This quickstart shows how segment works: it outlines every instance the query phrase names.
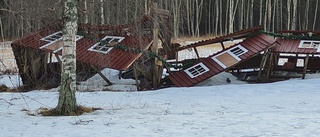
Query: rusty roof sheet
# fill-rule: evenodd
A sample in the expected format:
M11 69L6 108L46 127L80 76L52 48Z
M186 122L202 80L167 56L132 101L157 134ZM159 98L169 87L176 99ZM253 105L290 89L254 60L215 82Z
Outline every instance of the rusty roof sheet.
M316 47L314 48L310 47L306 48L299 48L300 43L304 41L315 41L315 40L307 40L291 39L287 39L279 38L278 37L277 42L275 45L272 49L273 52L284 53L301 54L320 54L320 52L317 52L317 48ZM320 41L320 40L316 40L318 41ZM318 46L320 46L319 44Z
M181 87L188 87L193 86L222 72L231 67L251 58L268 48L275 43L276 40L271 37L264 34L258 34L258 35L248 38L241 42L225 49L208 57L209 58L202 59L198 62L194 63L195 66L200 63L207 67L207 71L201 71L205 73L198 76L192 78L192 77L185 71L190 69L194 66L192 66L186 69L175 72L169 75L168 77L176 86ZM233 61L232 57L229 57L230 59L225 59L229 56L228 53L237 47L239 47L240 44L244 49L246 52L238 56L239 60L237 61L238 60ZM217 61L212 58L219 59L221 60ZM221 65L221 63L225 65L225 66ZM224 57L225 58L220 58L220 57Z
M99 68L106 68L106 67L119 70L125 70L137 59L141 56L141 53L136 53L117 48L113 48L109 53L103 53L87 50L91 47L97 42L91 39L93 38L81 37L77 42L77 53L76 58L77 56L77 61L92 65ZM60 30L58 29L47 28L39 31L35 33L30 34L17 40L12 43L12 46L20 46L37 49L41 50L45 52L56 53L61 55L61 50L58 50L59 46L61 47L62 40L58 40L51 45L43 48L43 46L50 43L41 39L54 33ZM120 36L124 38L119 44L126 46L129 48L139 49L143 50L148 48L152 42L152 38L147 36Z

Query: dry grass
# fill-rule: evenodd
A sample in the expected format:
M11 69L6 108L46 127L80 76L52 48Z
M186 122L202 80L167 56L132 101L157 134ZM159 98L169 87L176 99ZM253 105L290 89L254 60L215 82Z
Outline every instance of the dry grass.
M5 85L0 85L0 92L8 92L10 89Z
M89 113L93 112L97 110L102 110L102 108L87 107L81 106L77 106L76 110L77 108L76 112L66 115L63 116L76 116L81 115L85 113ZM39 113L40 114L43 116L62 116L57 110L56 108L53 109L43 108L38 109L40 110Z

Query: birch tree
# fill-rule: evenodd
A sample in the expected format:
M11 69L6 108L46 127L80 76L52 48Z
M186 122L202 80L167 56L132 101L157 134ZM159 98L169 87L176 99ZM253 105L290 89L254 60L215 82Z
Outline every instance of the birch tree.
M100 0L100 17L101 21L100 19L100 24L103 24L101 25L105 24L104 10L104 1L102 0Z
M78 0L66 0L64 4L64 14L63 21L64 19L63 38L62 63L61 86L59 92L59 99L58 104L56 108L58 114L63 115L75 115L77 110L76 99L75 95L76 89L76 38L78 18L77 13L77 8Z
M317 20L317 16L319 3L319 0L316 0L316 4L314 16L314 20L312 28L312 30L315 30L315 28Z
M297 0L293 0L293 12L292 21L291 28L292 30L296 30L296 23L297 21L296 22L297 18L296 20L297 14L297 8L298 4L297 6Z
M292 27L290 27L291 19L291 0L288 0L287 3L287 28L288 30Z

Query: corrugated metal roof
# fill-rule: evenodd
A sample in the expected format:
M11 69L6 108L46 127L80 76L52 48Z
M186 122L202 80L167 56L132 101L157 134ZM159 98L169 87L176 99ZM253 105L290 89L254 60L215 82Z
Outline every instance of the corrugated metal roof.
M188 87L193 86L205 80L210 78L215 75L220 73L233 66L251 58L268 48L275 43L276 40L271 37L264 34L258 34L258 35L248 38L241 42L225 49L225 50L221 51L210 56L208 58L202 59L198 62L194 63L194 66L192 66L184 70L179 71L171 74L168 77L176 86L181 87ZM199 72L204 72L204 73L200 75L193 78L191 78L189 74L186 71L198 65L200 63L201 63L205 65L208 69L208 71L199 70L201 71ZM228 57L231 59L223 59L219 60L219 57ZM238 54L239 56L235 57L231 57ZM231 54L230 52L236 52Z
M77 56L77 61L92 65L99 68L106 68L106 67L119 70L125 70L137 59L141 56L141 53L135 53L121 49L113 48L110 52L106 53L107 54L87 50L91 47L97 42L86 37L83 37L77 41L77 53L76 58ZM45 52L49 52L53 53L55 51L51 48L39 48L41 47L49 43L49 42L41 40L40 39L45 37L60 30L56 29L49 28L43 29L35 33L30 34L13 42L12 45L15 46L20 46L37 49L41 50ZM151 45L152 39L151 37L143 36L120 36L125 38L118 44L127 46L129 48L147 49ZM59 44L59 40L52 44ZM61 50L57 53L61 55ZM108 35L104 34L103 37Z
M273 48L272 49L273 52L284 53L301 54L320 54L320 52L317 52L317 48L316 47L314 48L310 47L308 48L299 48L300 43L305 40L303 40L293 39L285 39L279 38L278 37L277 42ZM307 41L315 41L313 40L306 40ZM320 41L319 39L318 41Z

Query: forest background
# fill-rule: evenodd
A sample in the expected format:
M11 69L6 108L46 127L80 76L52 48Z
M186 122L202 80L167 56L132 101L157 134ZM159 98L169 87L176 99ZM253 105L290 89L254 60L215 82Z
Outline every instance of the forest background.
M320 20L318 6L319 8L319 0L79 0L79 23L118 25L130 23L148 13L152 2L157 4L159 8L169 10L172 15L172 24L174 37L189 36L196 36L205 35L216 36L260 25L262 25L266 31L276 32L279 30L320 30L320 25L317 24ZM63 10L63 0L0 0L0 29L2 41L13 40L35 31L62 18Z

